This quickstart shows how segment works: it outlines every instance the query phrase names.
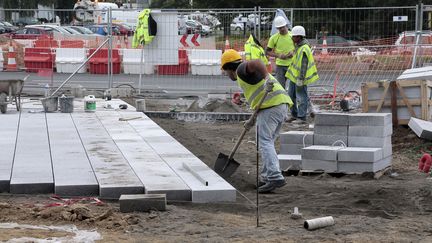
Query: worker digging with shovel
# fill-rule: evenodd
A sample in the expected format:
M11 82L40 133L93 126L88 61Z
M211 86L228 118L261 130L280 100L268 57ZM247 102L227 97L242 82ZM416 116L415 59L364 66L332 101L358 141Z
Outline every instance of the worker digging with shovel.
M242 58L237 51L231 49L225 51L221 58L221 64L222 68L231 80L236 81L242 90L248 103L254 112L250 119L245 123L243 132L229 157L221 153L215 165L215 171L225 177L230 176L240 164L233 159L234 154L240 143L245 133L256 124L258 146L263 164L260 174L260 179L257 186L259 193L267 193L272 191L285 185L286 183L279 166L279 162L275 148L275 141L288 113L288 106L292 106L293 102L287 94L285 90L273 76L267 72L265 65L260 60L242 61Z

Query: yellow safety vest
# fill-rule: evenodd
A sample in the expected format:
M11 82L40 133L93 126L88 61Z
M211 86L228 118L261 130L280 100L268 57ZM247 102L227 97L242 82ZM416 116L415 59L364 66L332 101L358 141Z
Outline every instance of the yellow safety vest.
M305 53L308 59L308 65L305 77L303 84L306 85L316 82L319 78L314 60L313 55L310 48L308 44L305 44L296 50L296 52L292 60L292 62L287 71L285 76L291 81L295 83L296 83L300 75L303 53Z
M262 98L265 92L266 80L264 79L258 83L253 85L247 83L237 76L237 81L238 85L242 88L245 97L247 101L252 109L256 109L256 107ZM293 103L291 99L288 95L285 90L273 76L269 74L270 78L274 80L274 84L273 89L267 96L260 108L261 109L267 108L275 106L282 104L287 104L291 107Z
M134 48L138 47L139 44L143 44L145 45L149 44L153 40L154 36L150 34L149 25L149 18L151 11L150 9L145 9L139 14L138 19L138 24L133 37L132 47Z
M255 43L253 38L251 34L249 38L246 42L244 46L245 52L245 56L246 60L251 60L260 59L266 65L268 65L268 60L265 54L265 52L263 48L256 43Z

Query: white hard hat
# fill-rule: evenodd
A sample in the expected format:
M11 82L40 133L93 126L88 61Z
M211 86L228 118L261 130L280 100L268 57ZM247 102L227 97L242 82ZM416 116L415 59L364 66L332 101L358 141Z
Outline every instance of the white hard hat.
M275 18L274 21L275 27L278 28L283 27L287 25L287 23L284 17L280 16L279 16Z
M292 36L306 36L305 30L303 26L294 26L291 32L292 34Z

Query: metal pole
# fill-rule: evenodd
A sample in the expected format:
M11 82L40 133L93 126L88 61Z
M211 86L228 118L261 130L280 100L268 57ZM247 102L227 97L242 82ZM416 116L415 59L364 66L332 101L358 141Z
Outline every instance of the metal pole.
M417 5L416 14L416 34L415 32L416 40L415 47L413 55L411 68L415 68L416 66L417 58L417 54L421 37L422 35L421 31L422 31L423 10L423 5L421 2Z
M112 9L110 8L109 7L107 16L108 24L107 22L108 32L108 38L109 42L108 47L108 64L107 62L108 70L108 88L109 90L112 86L112 69L111 71L112 65L112 30L111 17L111 13Z
M144 45L143 45L141 50L140 65L139 83L138 95L139 93L140 95L142 81L143 67L144 51Z
M290 20L292 28L294 25L294 19L293 21L294 13L293 14L294 10L292 7L290 10L290 17L291 19Z
M256 126L256 227L259 227L259 187L258 189L259 181L259 132L257 124Z
M257 8L255 5L254 10L254 24L253 22L254 30L254 35L257 36Z
M106 39L89 57L69 76L49 97L51 97L57 93L74 75L83 67L84 67L91 58L107 43L109 39Z
M261 8L262 7L258 6L258 15L259 21L258 36L258 40L261 40L261 18L262 20L261 15Z

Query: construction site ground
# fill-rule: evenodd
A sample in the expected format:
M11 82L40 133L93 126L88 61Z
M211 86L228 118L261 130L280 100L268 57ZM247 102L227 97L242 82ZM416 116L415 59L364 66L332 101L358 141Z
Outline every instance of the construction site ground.
M23 229L16 227L5 229L1 223L14 223L37 226L52 225L57 226L74 225L81 230L94 230L101 234L101 242L261 242L265 241L272 242L432 242L432 180L427 179L428 175L417 171L417 163L423 151L430 152L432 143L419 139L409 128L401 126L394 130L393 139L393 168L378 179L374 179L372 175L351 175L337 176L325 174L312 174L286 177L287 185L278 189L273 193L259 195L260 227L256 227L255 187L256 177L256 161L255 136L252 131L247 134L235 157L241 164L237 172L228 181L239 191L236 203L202 204L195 204L188 202L168 202L167 211L162 212L152 211L148 213L120 213L118 202L104 201L104 205L96 205L94 200L86 200L63 206L61 201L51 199L51 195L18 195L0 194L0 242L23 237L30 237L44 239L74 235L70 232L39 229ZM229 153L243 127L239 122L188 122L159 118L153 120L203 161L212 167L219 152ZM336 225L312 231L308 231L302 227L305 220L325 216L333 216ZM308 126L284 124L283 131L308 129ZM298 207L303 219L291 220L290 215L294 207Z

